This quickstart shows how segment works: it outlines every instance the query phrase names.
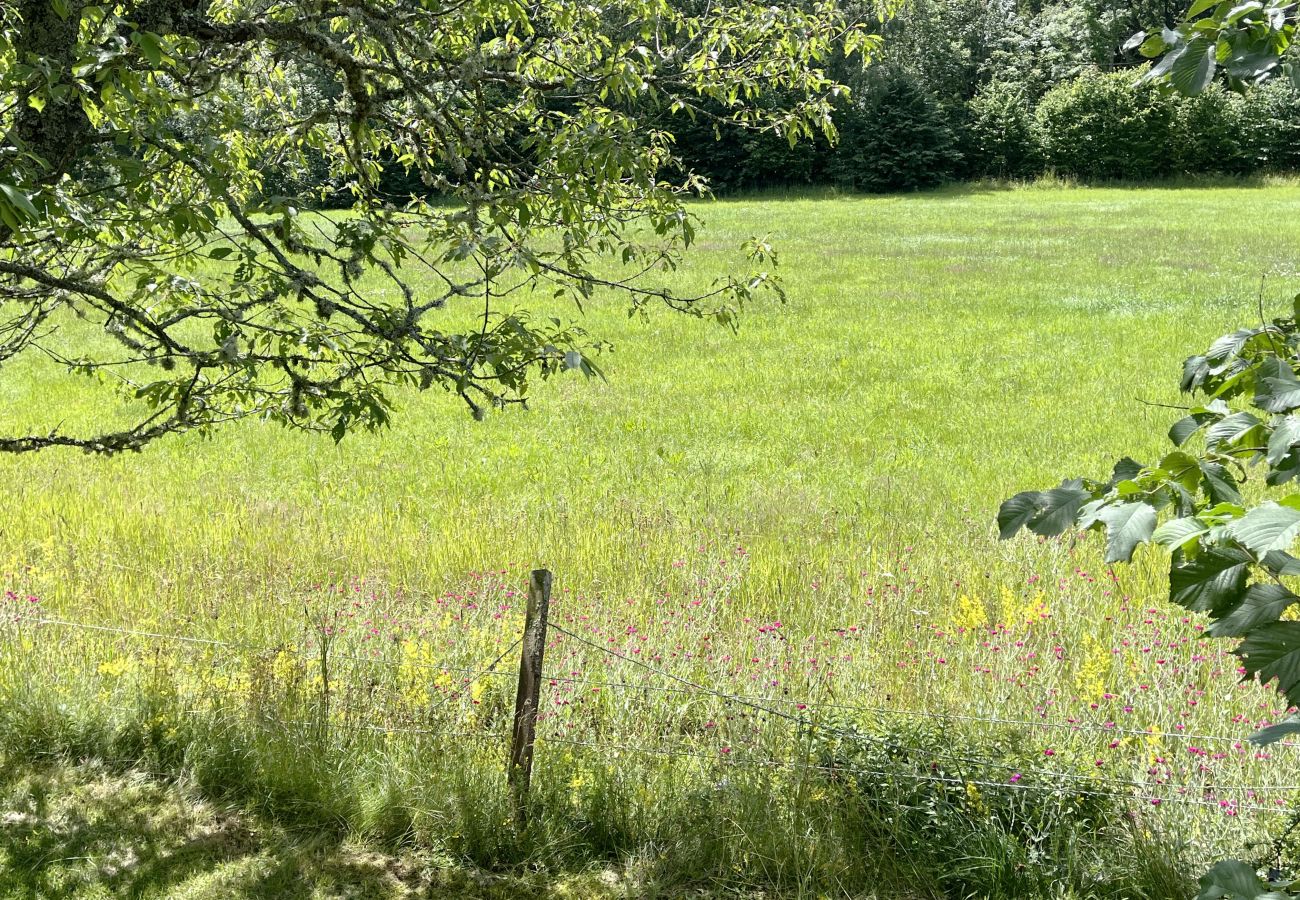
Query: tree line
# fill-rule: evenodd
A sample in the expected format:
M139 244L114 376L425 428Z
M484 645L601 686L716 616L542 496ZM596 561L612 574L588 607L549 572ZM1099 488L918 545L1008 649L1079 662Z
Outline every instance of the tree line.
M1185 175L1281 172L1300 170L1300 92L1284 78L1238 95L1215 83L1194 98L1172 93L1164 85L1136 83L1147 61L1124 43L1138 29L1174 24L1183 12L1179 4L1152 0L1066 0L1050 3L1009 0L912 0L884 27L883 54L867 70L846 66L836 75L853 89L837 106L838 143L821 140L791 146L777 135L749 133L737 127L718 133L706 121L678 131L678 148L687 167L708 178L715 190L822 184L871 191L915 190L953 181L998 178L1025 179L1049 174L1088 180L1145 180Z

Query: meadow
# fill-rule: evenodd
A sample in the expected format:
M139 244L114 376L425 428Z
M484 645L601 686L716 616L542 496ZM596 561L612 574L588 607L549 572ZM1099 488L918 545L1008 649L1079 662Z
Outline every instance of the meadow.
M377 896L415 889L509 893L508 877L559 895L672 895L681 890L826 896L1180 896L1216 855L1261 856L1293 803L1297 750L1249 745L1247 734L1284 713L1271 691L1241 683L1226 644L1199 640L1200 622L1165 601L1166 558L1149 547L1128 567L1105 568L1096 540L998 542L993 515L1004 496L1162 453L1183 357L1299 293L1300 186L966 189L897 197L768 195L700 204L701 241L674 283L699 286L736 264L742 239L770 232L790 296L748 308L738 334L661 310L643 321L606 298L587 307L584 326L616 347L601 360L607 382L566 377L536 386L530 407L473 421L451 396L404 395L392 430L333 442L251 423L108 460L54 452L0 460L5 507L0 539L0 689L0 896L226 896L340 889L268 858L250 834L301 855L305 833L366 860ZM503 770L528 569L553 570L556 589L530 828L513 829ZM190 852L186 862L124 861L107 837L79 854L53 823L94 818L66 798L137 797L143 829L226 834L212 817L248 815L261 825ZM111 396L10 365L0 376L5 430L110 416ZM50 619L212 641L206 645L32 621Z

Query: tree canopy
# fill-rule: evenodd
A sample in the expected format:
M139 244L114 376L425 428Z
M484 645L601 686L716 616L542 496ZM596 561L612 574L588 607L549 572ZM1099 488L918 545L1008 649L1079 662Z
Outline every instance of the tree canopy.
M696 223L683 202L705 186L676 161L674 129L695 118L796 139L834 132L830 104L843 89L823 68L831 57L867 57L880 43L862 9L853 15L827 0L788 4L467 0L154 0L119 4L66 0L21 0L0 6L0 370L19 357L121 385L129 420L93 433L44 432L0 437L0 451L23 452L61 445L105 453L138 449L160 436L252 417L335 435L389 423L395 387L442 387L460 396L474 414L526 399L529 382L565 370L599 374L592 356L601 344L575 324L528 313L527 298L539 291L582 304L594 296L621 295L634 312L655 304L733 325L738 307L761 290L780 290L765 241L747 244L751 270L690 296L671 292L663 279L695 237ZM347 200L348 212L329 216L311 211L328 191ZM395 169L416 188L398 195L380 184Z

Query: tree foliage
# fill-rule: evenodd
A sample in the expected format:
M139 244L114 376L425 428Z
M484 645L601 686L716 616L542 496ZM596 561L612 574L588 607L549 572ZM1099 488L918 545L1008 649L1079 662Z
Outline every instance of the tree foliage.
M576 326L529 314L522 303L534 291L585 303L599 293L620 293L635 311L654 303L733 325L738 307L761 290L775 289L770 248L759 240L747 246L754 270L693 296L674 295L662 282L694 239L696 224L682 202L704 186L675 163L674 128L694 118L790 141L832 134L831 103L844 90L823 68L831 56L863 58L879 46L879 36L832 2L684 4L631 0L602 4L351 0L341 4L296 0L158 0L116 5L73 0L19 0L0 7L0 362L22 358L121 383L137 419L98 434L49 432L0 438L0 451L27 451L63 444L105 453L138 448L160 436L250 417L342 435L389 422L395 386L443 387L459 395L474 413L525 399L530 381L569 369L594 375L596 342ZM346 196L352 212L330 218L308 211L336 193ZM405 196L391 191L393 173L406 177Z

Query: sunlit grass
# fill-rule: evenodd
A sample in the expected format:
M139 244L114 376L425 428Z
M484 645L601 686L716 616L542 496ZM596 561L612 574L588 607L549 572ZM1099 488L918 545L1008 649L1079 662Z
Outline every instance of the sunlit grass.
M997 542L992 520L1000 498L1074 474L1103 475L1120 455L1151 459L1172 419L1180 362L1222 332L1288 305L1300 282L1286 248L1300 235L1300 187L969 191L891 198L756 198L699 206L706 227L689 267L669 277L680 288L703 284L736 263L741 240L768 231L781 252L789 303L751 306L738 335L666 312L631 321L616 300L591 303L584 325L617 346L602 362L608 383L565 378L536 387L531 408L474 422L453 397L431 393L406 396L392 431L332 442L252 424L165 442L138 456L105 460L55 453L0 460L6 503L0 558L16 606L74 619L252 643L261 656L22 626L1 666L11 693L3 738L15 749L57 745L140 755L212 788L242 777L281 816L298 807L386 840L414 838L487 863L610 853L661 841L691 804L732 804L751 826L768 815L729 765L770 759L823 761L836 754L784 720L743 716L721 700L585 685L655 678L556 634L547 671L574 680L550 685L536 777L551 818L523 845L499 829L507 808L500 777L512 680L461 681L443 670L490 661L519 633L519 591L532 565L557 573L556 621L578 634L717 690L760 697L793 714L878 729L896 727L890 715L845 712L846 706L1022 720L1055 727L968 729L971 753L1018 734L985 777L1008 781L1038 768L1139 781L1136 804L1178 796L1225 804L1202 815L1158 809L1200 852L1236 851L1266 823L1238 807L1275 805L1286 794L1248 792L1249 785L1289 783L1294 751L1263 754L1233 740L1279 712L1270 693L1236 686L1235 663L1163 600L1164 559L1153 550L1111 575L1094 544ZM728 862L763 882L812 889L841 862L829 840L823 857L777 859L771 845L812 826L827 788L774 774L764 787L789 789L763 830ZM6 421L15 427L109 415L81 381L46 382L13 367L0 382ZM322 627L348 626L332 649L369 660L335 660L327 754L313 757ZM476 736L452 741L344 730L361 722L388 727L432 723ZM612 745L659 746L705 758L639 755ZM256 752L196 749L257 734ZM1212 742L1136 736L1142 730L1224 736ZM842 837L871 829L825 824ZM739 794L714 790L728 776Z

